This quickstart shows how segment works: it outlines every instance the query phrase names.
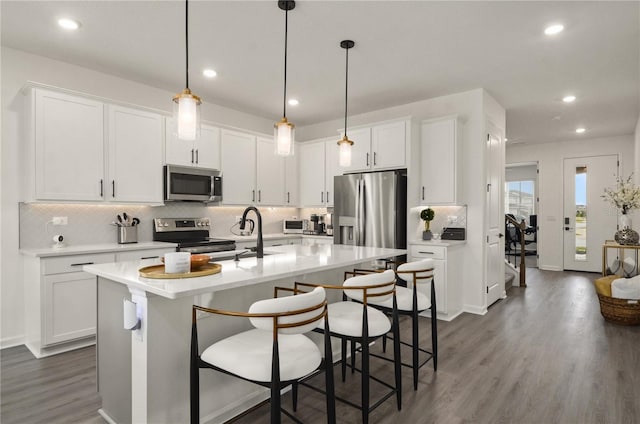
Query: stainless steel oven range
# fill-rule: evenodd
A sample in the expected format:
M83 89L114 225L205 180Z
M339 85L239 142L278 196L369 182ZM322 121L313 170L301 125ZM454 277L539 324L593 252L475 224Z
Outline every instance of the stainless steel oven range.
M211 226L209 218L154 218L153 237L153 241L160 241L178 243L177 251L183 251L194 253L210 253L236 250L235 241L208 237Z

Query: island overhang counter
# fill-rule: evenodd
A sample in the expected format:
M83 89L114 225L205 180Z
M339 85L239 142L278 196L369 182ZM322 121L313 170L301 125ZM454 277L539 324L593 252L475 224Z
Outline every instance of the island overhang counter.
M242 258L238 261L223 261L221 273L203 277L178 279L150 279L139 276L139 268L157 263L152 260L84 266L84 271L97 275L98 289L97 345L98 390L102 398L101 415L110 423L173 423L189 421L189 352L192 305L231 310L246 311L252 302L272 297L274 286L292 287L295 281L336 284L342 283L344 271L357 267L371 267L373 261L384 258L396 258L406 254L406 250L355 246L318 244L308 246L290 245L267 248L264 259ZM223 422L267 398L269 393L263 388L213 371L201 373L201 422ZM199 338L201 351L214 341L249 328L251 324L246 319L204 315L199 317ZM123 299L135 303L140 328L129 332L123 328Z

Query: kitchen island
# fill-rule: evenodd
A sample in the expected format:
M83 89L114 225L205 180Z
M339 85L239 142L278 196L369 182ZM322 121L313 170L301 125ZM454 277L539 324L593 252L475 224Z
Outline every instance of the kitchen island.
M252 302L272 297L274 286L292 287L295 281L337 284L343 282L343 271L357 267L371 267L374 260L405 255L407 250L336 245L315 244L310 246L290 245L266 248L264 258L241 258L239 262L223 260L221 273L204 277L181 279L157 280L140 277L137 271L142 267L160 262L148 260L84 266L83 270L98 276L98 321L97 326L98 390L102 398L101 415L111 423L181 423L189 421L189 352L192 304L228 310L246 311ZM223 422L267 398L267 389L219 373L202 371L200 379L201 391L201 422ZM200 351L218 339L251 328L247 319L205 315L198 318ZM135 302L141 328L131 331L123 329L123 299Z

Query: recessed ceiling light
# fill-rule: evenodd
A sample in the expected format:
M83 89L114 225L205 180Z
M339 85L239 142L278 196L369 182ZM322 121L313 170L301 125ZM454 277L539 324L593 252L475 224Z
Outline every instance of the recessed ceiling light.
M203 71L203 75L208 78L213 78L217 76L217 72L215 70L211 69L206 69L204 70Z
M507 142L508 140L509 139L505 137L504 141Z
M581 134L585 132L586 130L585 128L579 127L581 128L577 128L575 131L576 133Z
M80 27L80 23L77 21L67 18L62 18L58 20L58 25L63 28L67 30L76 30Z
M567 103L571 103L575 101L576 99L576 97L572 95L568 95L562 98L563 102Z
M553 24L544 29L544 33L547 35L555 35L563 31L564 30L564 26L560 24Z
M296 99L289 99L288 102L288 104L292 106L296 106L299 105L299 101Z

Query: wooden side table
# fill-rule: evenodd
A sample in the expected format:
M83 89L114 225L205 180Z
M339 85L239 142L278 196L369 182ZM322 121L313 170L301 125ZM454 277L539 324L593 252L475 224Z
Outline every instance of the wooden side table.
M621 245L611 240L606 240L602 248L602 275L605 276L614 274L627 278L640 274L638 266L640 245ZM616 258L610 261L609 257ZM610 253L610 250L615 251Z

